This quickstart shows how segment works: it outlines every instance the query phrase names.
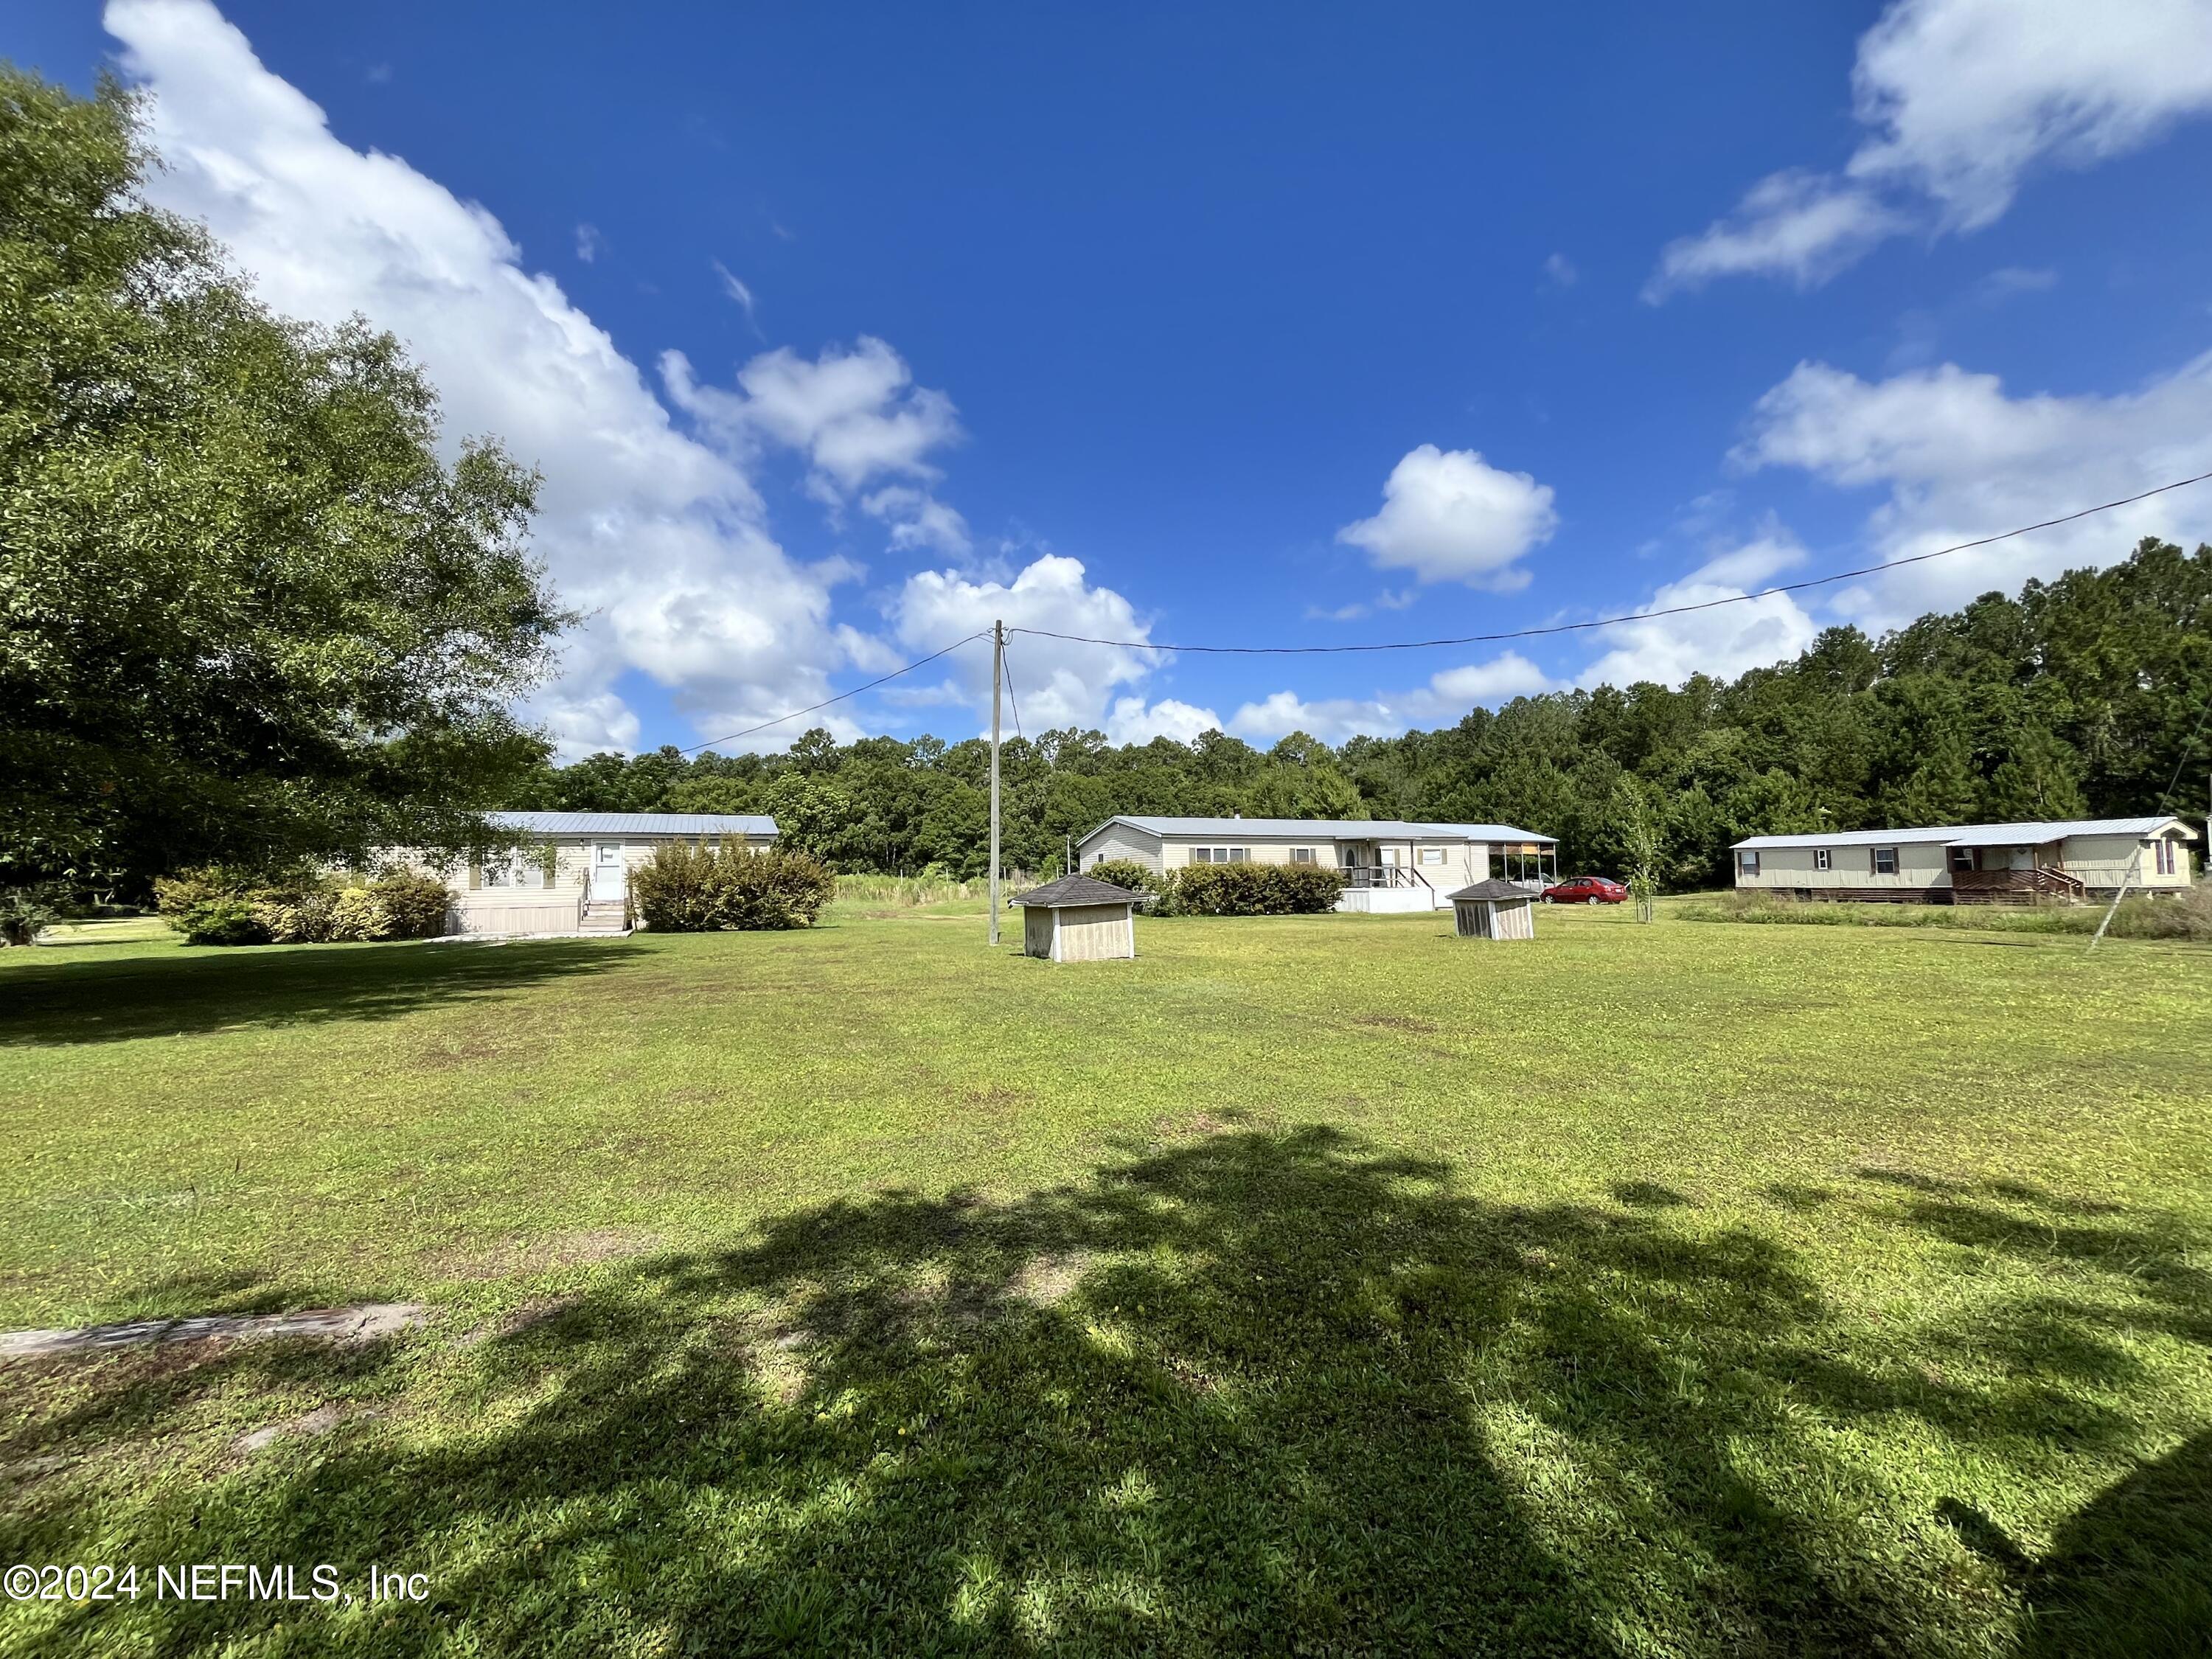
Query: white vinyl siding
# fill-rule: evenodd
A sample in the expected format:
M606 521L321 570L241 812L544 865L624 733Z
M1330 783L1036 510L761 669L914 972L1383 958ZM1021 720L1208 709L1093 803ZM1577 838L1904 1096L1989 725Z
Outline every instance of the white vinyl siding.
M1079 868L1087 871L1100 861L1133 861L1157 873L1163 868L1162 844L1158 839L1121 823L1108 823L1083 842L1078 852Z

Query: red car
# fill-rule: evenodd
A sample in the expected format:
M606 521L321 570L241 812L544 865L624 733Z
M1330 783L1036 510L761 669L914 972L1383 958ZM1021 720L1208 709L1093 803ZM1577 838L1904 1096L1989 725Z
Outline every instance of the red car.
M1620 884L1601 877L1586 876L1573 878L1545 889L1540 896L1546 903L1619 903L1628 898L1628 890Z

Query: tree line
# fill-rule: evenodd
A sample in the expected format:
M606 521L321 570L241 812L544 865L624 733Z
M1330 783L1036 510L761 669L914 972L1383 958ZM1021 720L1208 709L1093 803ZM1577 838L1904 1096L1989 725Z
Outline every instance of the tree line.
M1520 697L1494 711L1474 707L1452 727L1331 744L1297 732L1264 750L1215 730L1194 740L1114 745L1099 732L1072 728L1006 741L1002 749L1004 857L1012 867L1054 873L1068 843L1115 813L1502 822L1559 837L1562 868L1625 873L1636 823L1656 826L1661 884L1676 890L1726 881L1730 843L1745 835L2148 813L2158 806L2212 702L2212 551L2146 538L2124 561L1926 616L1877 640L1850 626L1829 629L1797 658L1723 681L1698 675L1677 690L1650 683ZM787 841L850 872L983 874L988 857L988 744L873 737L843 744L817 727L779 755L601 754L538 773L517 805L556 810L773 812Z
M782 755L600 754L564 767L514 708L551 671L567 614L527 546L539 480L488 437L446 447L434 387L393 338L361 320L327 329L269 312L204 229L149 206L138 184L155 165L137 98L110 80L89 100L0 64L0 898L40 892L144 898L156 876L214 861L256 870L364 860L382 847L467 853L494 841L482 814L502 807L773 812L789 842L847 872L981 873L988 854L988 752L982 741L803 735ZM1004 746L1005 849L1012 866L1051 873L1071 841L1115 813L1502 821L1559 837L1565 866L1619 872L1634 859L1673 888L1724 879L1728 843L1747 833L2152 811L2197 737L2212 690L2212 552L2148 539L2122 562L1924 617L1879 640L1834 628L1796 659L1736 678L1557 693L1470 711L1452 727L1331 745L1297 732L1263 750L1224 733L1117 746L1095 730L1049 731Z

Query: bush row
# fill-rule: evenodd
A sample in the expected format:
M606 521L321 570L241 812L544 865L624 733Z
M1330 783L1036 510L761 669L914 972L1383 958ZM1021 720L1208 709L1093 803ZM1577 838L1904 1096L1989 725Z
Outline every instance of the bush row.
M301 871L273 875L211 865L155 880L157 907L167 922L191 945L225 945L402 939L434 937L446 930L451 896L443 881L416 872L396 872L364 882Z
M1342 892L1345 880L1340 870L1329 866L1251 862L1220 865L1196 865L1158 873L1133 860L1104 860L1084 872L1094 878L1156 896L1155 915L1247 915L1317 914L1333 909Z
M665 932L782 929L811 926L836 892L836 878L823 864L806 854L773 848L757 852L727 842L716 852L698 842L672 842L658 846L650 858L630 872L630 898L636 913L648 929Z

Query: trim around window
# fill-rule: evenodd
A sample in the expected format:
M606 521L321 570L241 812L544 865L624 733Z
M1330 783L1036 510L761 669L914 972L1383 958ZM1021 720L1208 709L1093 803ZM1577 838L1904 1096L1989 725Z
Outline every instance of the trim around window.
M1760 855L1757 851L1743 850L1737 853L1739 877L1757 877L1760 871Z
M1824 847L1813 849L1814 869L1817 872L1830 872L1832 866L1832 850Z
M1899 869L1899 849L1894 847L1869 848L1870 872L1876 875L1896 875Z

